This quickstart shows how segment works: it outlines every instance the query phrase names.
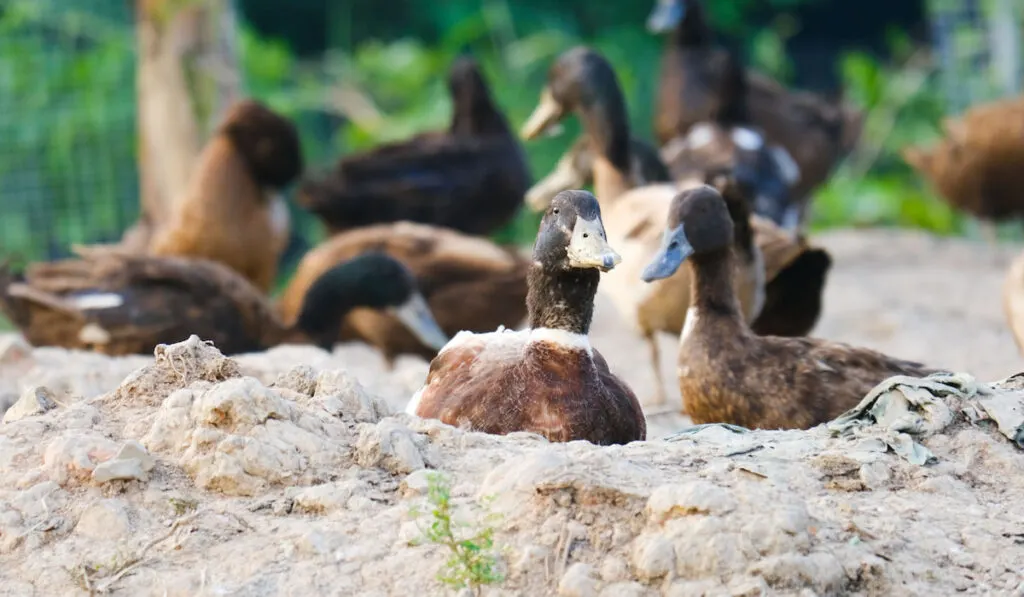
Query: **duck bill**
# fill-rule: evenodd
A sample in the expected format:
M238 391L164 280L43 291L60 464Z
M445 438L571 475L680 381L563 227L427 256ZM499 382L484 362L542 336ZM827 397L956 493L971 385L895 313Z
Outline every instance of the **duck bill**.
M562 130L560 121L564 114L563 108L554 98L549 87L545 87L541 94L539 103L520 131L521 138L528 141L535 139L543 135L552 136L559 134Z
M605 272L609 271L621 262L621 257L607 243L605 231L599 218L588 220L578 217L574 226L567 252L570 267L577 268L595 268Z
M694 253L694 249L686 237L682 225L665 232L662 245L651 262L645 269L641 278L646 282L651 282L669 277L675 273L683 262Z
M425 345L435 350L441 350L447 343L449 339L435 320L429 306L423 296L418 292L413 294L411 298L403 304L392 309L393 313L405 327Z
M658 34L667 32L673 29L683 20L686 10L686 5L678 0L659 0L655 7L649 16L647 22L647 29L652 33Z
M528 190L525 197L525 202L530 209L537 212L545 211L555 196L561 191L580 188L583 186L583 179L575 169L573 155L567 154L560 159L555 168L551 173Z

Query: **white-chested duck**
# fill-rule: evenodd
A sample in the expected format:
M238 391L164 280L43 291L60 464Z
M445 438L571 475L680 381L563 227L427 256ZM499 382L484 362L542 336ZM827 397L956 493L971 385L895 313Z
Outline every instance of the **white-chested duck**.
M530 327L520 331L500 330L487 334L460 333L432 360L425 385L411 400L405 412L493 434L527 431L540 434L553 441L587 440L596 444L622 444L646 438L646 425L643 412L632 390L610 371L604 358L590 345L588 335L601 271L611 270L621 259L608 244L599 205L594 196L586 191L564 191L555 197L542 219L533 252L534 263L529 271L527 303Z
M706 186L683 191L674 198L660 250L642 275L649 282L673 275L686 260L693 277L691 304L680 339L679 382L685 411L695 423L729 423L751 428L808 428L830 420L856 405L878 383L893 375L925 376L936 371L919 363L898 359L870 350L817 339L754 335L742 316L732 283L734 266L732 252L733 224L721 195L713 188Z

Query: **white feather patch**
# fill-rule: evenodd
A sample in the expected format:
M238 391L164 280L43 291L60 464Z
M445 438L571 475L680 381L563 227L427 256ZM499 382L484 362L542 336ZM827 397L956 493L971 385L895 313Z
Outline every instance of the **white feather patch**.
M699 123L691 128L686 138L686 146L692 149L696 149L704 146L712 142L715 137L715 130L714 126L708 123Z
M785 182L791 186L798 182L801 174L799 166L785 148L780 146L772 146L770 149L771 155L779 170Z
M687 311L684 325L680 337L680 344L684 343L690 334L693 333L698 321L698 311L696 306L690 306Z
M290 226L290 213L287 205L282 195L275 192L270 195L270 216L271 228L275 236L288 235Z
M78 336L79 341L86 344L106 344L110 342L111 338L110 333L95 323L88 323L80 329Z
M538 328L530 330L529 342L547 342L568 348L572 350L583 350L590 354L593 352L587 335L574 333L563 330L548 328Z
M404 412L411 416L418 416L417 413L422 397L422 395L427 386L426 384L414 394L405 408Z
M76 308L82 310L95 310L108 309L120 307L124 304L124 299L122 295L115 293L90 293L67 298L68 301Z
M743 127L735 127L731 133L731 137L734 143L739 147L745 150L751 151L755 151L759 149L763 146L764 142L762 135L750 129Z

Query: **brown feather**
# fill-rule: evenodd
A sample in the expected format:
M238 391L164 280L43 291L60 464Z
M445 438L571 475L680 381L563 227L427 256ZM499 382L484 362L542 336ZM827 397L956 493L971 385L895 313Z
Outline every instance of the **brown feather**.
M218 131L206 145L197 160L185 194L176 200L170 221L159 225L149 248L153 255L203 258L220 262L230 267L264 291L270 291L276 277L278 260L286 245L289 232L286 221L280 220L282 206L269 201L270 192L298 176L302 162L294 126L285 119L249 100L236 105Z
M552 441L563 442L584 439L596 444L621 444L646 439L646 423L639 403L630 389L610 372L603 357L595 350L592 357L581 350L570 350L554 344L539 342L526 343L503 358L488 356L487 342L494 339L494 334L475 336L439 354L432 362L416 415L427 418L436 418L446 423L492 434L504 434L516 431L528 431L540 434Z
M946 201L956 208L983 219L996 221L1024 217L1024 198L1019 191L1024 182L1024 121L1024 95L1016 98L975 106L957 119L946 121L943 127L949 135L929 148L906 147L902 153L904 160L932 184Z

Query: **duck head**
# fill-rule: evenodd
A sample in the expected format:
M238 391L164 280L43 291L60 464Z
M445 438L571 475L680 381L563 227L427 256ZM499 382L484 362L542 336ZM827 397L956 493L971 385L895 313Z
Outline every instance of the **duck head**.
M682 263L691 256L706 254L728 249L733 242L734 226L725 202L719 192L710 186L704 185L684 190L673 199L661 247L641 276L646 283L669 277L674 274Z
M533 260L545 270L596 269L606 272L612 269L621 262L621 258L608 244L597 199L589 192L577 190L559 192L554 198L543 216L533 252Z
M507 124L493 102L490 91L478 61L469 54L467 49L454 59L450 67L447 80L449 92L453 103L453 115L450 129L452 133L469 135L478 134L503 133L507 131Z
M614 120L625 119L625 106L614 70L604 57L590 47L578 46L565 52L558 57L549 70L547 84L541 92L538 104L519 134L526 140L531 140L545 134L557 134L560 122L570 113L577 112L586 120L589 113L600 109L605 117Z
M303 159L299 137L296 127L290 120L257 101L247 99L235 103L226 114L219 128L219 133L225 135L242 157L251 175L260 186L278 189L286 187L300 175L303 169Z
M685 18L689 4L693 3L686 0L658 0L655 5L647 20L647 28L649 32L657 34L664 33L673 29Z
M426 346L439 350L447 343L448 338L437 323L425 299L419 291L413 274L401 263L389 255L379 252L367 252L329 270L314 282L307 293L296 326L305 331L324 347L331 345L344 317L349 310L360 307L382 310L393 315Z

